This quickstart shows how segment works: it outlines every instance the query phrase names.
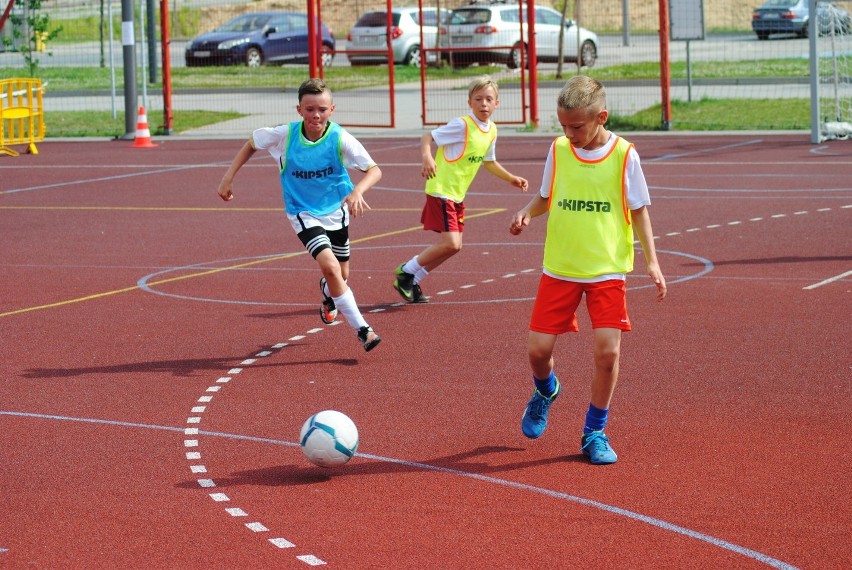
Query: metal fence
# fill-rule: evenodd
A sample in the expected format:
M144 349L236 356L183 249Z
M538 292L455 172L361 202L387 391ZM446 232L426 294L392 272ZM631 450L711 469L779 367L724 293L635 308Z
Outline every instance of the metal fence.
M794 33L760 40L752 30L752 13L759 0L703 0L703 39L669 42L669 58L672 65L671 99L684 102L712 99L789 99L791 107L808 109L810 94L808 79L808 39ZM241 3L228 0L169 0L170 65L179 77L173 80L172 110L176 116L193 109L238 113L243 117L224 120L192 132L214 136L242 136L252 128L294 119L296 77L308 77L308 67L303 63L284 64L280 84L256 83L260 75L242 63L227 72L239 78L236 85L193 87L194 73L200 77L209 72L207 68L186 68L185 49L191 39L241 14L270 10L305 12L305 0L261 0ZM52 0L49 9L52 26L63 28L54 40L31 52L46 87L44 103L50 137L51 114L70 111L111 111L118 116L125 107L122 68L121 0ZM597 59L590 73L612 72L602 79L608 88L610 113L627 116L661 105L660 77L634 76L633 67L652 74L661 61L658 0L569 0L567 15L598 36ZM348 58L348 33L361 13L386 10L386 0L320 0L322 21L336 38L331 65L322 71L334 89L338 108L334 118L343 124L393 124L398 128L423 129L423 94L417 77L395 83L396 107L387 105L389 79L358 86L361 68L352 68ZM164 106L158 1L136 0L134 21L138 86L135 105L144 104L153 123L158 121ZM446 89L429 91L430 119L439 122L466 111L464 86L471 72L492 74L506 89L500 112L517 116L513 106L529 106L511 90L520 72L503 64L481 64L444 80ZM542 82L538 92L539 130L556 130L553 102L561 80L551 78L558 68L556 63L541 63L537 69ZM22 75L27 71L19 40L11 37L9 22L0 35L9 45L0 48L0 79ZM49 71L61 68L97 70L84 85L73 87L47 76ZM458 0L422 1L422 6L450 10L469 4ZM741 127L757 129L778 128L772 117L760 117ZM570 62L562 65L564 78L582 70ZM562 3L543 0L536 4L562 11ZM840 89L849 90L849 78L840 78ZM418 6L418 1L399 2L393 6ZM852 9L852 2L837 2L839 8ZM742 68L753 68L754 76L743 75ZM676 110L671 127L680 127ZM151 25L152 36L143 25Z

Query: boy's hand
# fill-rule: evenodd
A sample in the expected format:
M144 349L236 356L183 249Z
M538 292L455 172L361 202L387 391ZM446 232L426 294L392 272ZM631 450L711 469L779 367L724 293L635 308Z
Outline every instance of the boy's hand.
M363 193L356 190L354 190L344 199L343 204L347 206L351 216L356 217L363 215L364 211L371 209L367 202L363 199Z
M511 183L515 186L519 188L525 193L528 189L528 181L524 178L516 176L512 179Z
M509 231L513 235L518 235L522 232L525 227L529 225L530 219L529 213L523 210L515 214L510 225Z
M421 174L423 178L429 179L433 178L436 173L436 163L434 159L430 156L423 158L421 170Z
M232 184L223 180L220 184L218 189L218 193L221 198L225 201L229 201L233 199Z
M667 292L667 288L665 280L658 265L653 263L648 265L647 272L649 276L655 284L657 288L657 302L661 302L666 296Z

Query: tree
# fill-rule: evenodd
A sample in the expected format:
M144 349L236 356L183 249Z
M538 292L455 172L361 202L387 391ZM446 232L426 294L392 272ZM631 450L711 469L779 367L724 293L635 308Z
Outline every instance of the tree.
M558 40L558 60L556 74L557 79L562 79L564 48L564 36L566 28L566 21L569 5L569 0L562 0L561 9L562 20ZM579 37L579 0L573 0L574 8L574 25L578 26L578 39ZM579 51L578 46L578 57L577 61L578 71L582 63L582 55Z
M41 46L46 44L57 37L62 30L62 26L50 29L50 15L42 11L43 0L17 0L17 4L21 7L21 11L12 11L9 18L12 28L12 38L3 38L4 43L8 48L18 43L17 48L23 57L30 76L34 76L39 63L36 54ZM52 52L48 52L49 57Z

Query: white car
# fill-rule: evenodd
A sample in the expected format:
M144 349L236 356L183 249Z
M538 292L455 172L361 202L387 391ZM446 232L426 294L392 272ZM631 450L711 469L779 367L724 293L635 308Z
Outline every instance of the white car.
M388 16L386 11L373 11L362 14L351 29L347 37L347 56L352 66L387 63ZM397 7L392 9L391 16L390 34L394 63L419 67L421 63L421 41L419 8L415 7ZM434 49L439 29L436 9L423 7L423 40L428 49ZM431 63L438 61L438 52L427 52L427 61ZM441 10L447 20L450 11Z
M522 53L525 61L528 47L527 6L520 10L517 4L478 4L458 8L452 11L447 29L448 40L446 44L452 51L444 53L444 59L451 59L453 66L462 66L474 63L503 63L513 69L520 66ZM539 62L555 62L558 58L559 34L562 27L562 15L549 7L535 6L535 35L537 58ZM599 44L597 34L576 25L574 21L566 19L563 40L563 61L575 62L580 61L583 66L592 67L596 61Z

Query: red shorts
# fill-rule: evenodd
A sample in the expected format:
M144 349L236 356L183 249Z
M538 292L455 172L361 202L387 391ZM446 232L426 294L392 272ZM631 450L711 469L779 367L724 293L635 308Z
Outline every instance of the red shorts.
M421 216L421 222L425 230L429 230L439 232L463 232L464 226L464 202L458 203L448 199L427 195L426 200Z
M631 330L626 304L626 283L622 280L611 280L593 283L578 283L558 279L542 274L529 326L531 331L549 334L561 334L567 332L578 332L579 328L576 316L576 312L584 292L586 297L586 304L593 328L613 328L625 331Z

